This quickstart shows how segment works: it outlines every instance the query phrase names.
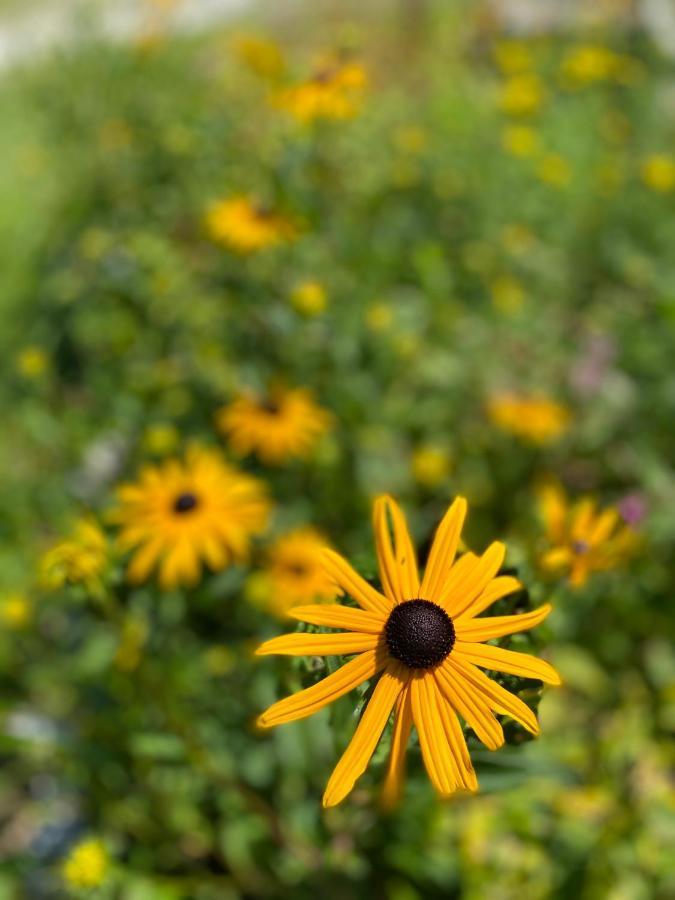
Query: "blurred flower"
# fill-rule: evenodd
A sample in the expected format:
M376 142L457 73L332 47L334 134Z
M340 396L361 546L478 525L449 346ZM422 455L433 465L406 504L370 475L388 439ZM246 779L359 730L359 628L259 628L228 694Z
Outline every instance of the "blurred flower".
M458 712L487 747L494 750L504 744L503 729L493 712L506 713L534 734L539 730L535 716L526 704L481 673L480 667L560 684L559 676L549 664L530 655L517 653L481 642L534 627L550 613L550 604L521 615L475 618L497 600L521 587L512 576L496 577L504 559L505 545L495 541L480 558L467 552L453 565L466 512L466 500L457 497L438 527L421 584L415 554L402 511L388 495L377 499L374 506L374 529L383 594L370 585L338 554L326 549L322 555L326 572L342 590L357 601L362 610L339 604L295 607L288 614L302 622L345 631L335 634L301 632L275 638L260 645L258 655L358 655L315 685L272 705L258 719L263 728L306 717L381 672L351 742L329 779L323 798L324 807L335 806L346 797L365 770L393 710L395 719L383 798L385 805L393 805L399 797L404 777L405 751L413 723L417 731L423 759L433 785L443 797L458 790L477 791L478 783L457 716Z
M567 429L570 418L569 410L557 402L538 395L517 395L509 393L501 393L493 396L488 402L488 414L493 423L503 430L513 434L529 443L540 445L548 444L561 436Z
M546 537L551 548L541 556L541 567L553 572L564 570L568 571L570 586L582 587L592 572L605 570L619 565L635 550L637 535L630 528L620 525L619 511L612 507L598 512L594 499L585 496L571 505L561 486L556 482L551 482L540 488L538 496L540 513L546 529Z
M262 78L273 81L281 77L285 69L285 61L279 45L275 41L256 35L240 34L235 36L232 42L233 51L240 61L250 70Z
M619 502L617 506L620 515L627 524L633 527L638 526L646 518L648 511L648 503L646 498L641 492L633 492L624 496Z
M564 56L561 66L561 73L565 81L574 86L579 86L611 78L616 69L618 57L608 48L600 45L585 44L572 49Z
M130 614L125 617L122 627L120 639L114 658L114 663L117 669L124 672L129 672L135 670L141 661L142 651L148 636L149 629L147 619L137 614Z
M215 241L238 253L247 254L294 239L298 231L289 219L257 203L249 196L240 195L216 202L206 214L206 227L210 237Z
M383 302L379 302L371 305L366 312L366 325L372 331L377 333L385 331L389 329L393 323L394 319L394 315L391 306Z
M49 358L43 349L36 345L30 345L23 348L16 357L16 366L19 373L26 378L32 379L36 379L43 375L47 369L49 364Z
M110 866L110 861L108 853L103 843L99 839L90 838L82 841L72 848L68 856L62 864L61 872L64 879L71 888L94 888L100 886L104 881Z
M255 452L266 464L280 464L292 458L307 458L318 441L331 427L332 419L329 413L315 402L310 390L302 388L287 389L276 385L265 399L251 393L241 395L218 411L216 419L218 428L226 437L232 449L240 456Z
M236 656L232 649L225 645L213 645L206 650L204 654L204 663L205 667L210 674L217 677L225 675L233 669L236 664Z
M528 116L538 112L542 105L544 97L543 87L541 81L537 75L529 73L528 74L514 75L502 84L499 104L502 111L509 115L516 116Z
M226 464L218 452L193 445L183 460L171 459L155 466L145 466L136 483L123 485L118 490L119 504L111 516L121 527L119 542L124 550L135 550L128 568L128 580L133 583L145 582L153 568L158 567L160 585L165 589L194 584L199 580L203 563L216 572L246 556L252 536L261 533L266 526L270 505L261 482Z
M155 423L147 427L143 435L142 444L144 449L149 453L153 455L162 456L175 451L180 442L180 435L177 429L171 424Z
M314 529L306 527L296 529L278 538L269 549L264 573L268 590L264 603L266 609L281 617L296 603L333 600L339 592L335 584L325 571L322 564L322 552L328 546L326 540Z
M303 315L310 317L318 315L325 311L327 304L327 295L324 287L319 281L313 280L307 280L299 283L295 286L291 295L291 300L292 304L297 311Z
M530 157L534 155L538 149L539 139L538 134L533 128L523 125L509 125L504 128L502 132L502 145L506 151L515 156L522 157Z
M675 158L669 154L661 153L648 156L643 163L641 172L643 181L647 187L656 192L663 193L669 192L675 188Z
M524 72L531 68L532 64L532 55L530 47L522 41L516 40L501 40L496 43L493 49L494 58L500 70L504 73L510 75Z
M106 535L94 520L87 518L83 518L77 521L70 537L58 542L43 555L39 564L39 579L42 586L49 590L57 590L68 584L83 584L91 593L98 593L102 586L102 575L108 561L108 548Z
M273 105L287 112L300 123L307 124L321 119L332 120L341 120L353 118L360 111L363 95L367 82L366 72L362 65L352 62L342 62L336 59L329 58L321 62L307 81L288 87L276 93L272 99Z
M8 628L15 630L20 630L27 626L31 619L32 615L32 607L30 602L25 595L17 593L11 593L0 598L0 622Z
M433 488L443 483L447 478L451 469L451 457L447 450L436 445L430 444L422 444L415 448L411 460L411 469L413 477L418 483L427 488Z
M490 285L490 290L494 307L500 312L506 314L511 314L517 312L522 308L525 298L525 292L522 283L517 279L510 275L502 275L492 281Z
M572 177L572 171L568 162L561 156L557 154L548 154L539 161L536 172L539 179L544 182L555 187L564 187L569 183Z

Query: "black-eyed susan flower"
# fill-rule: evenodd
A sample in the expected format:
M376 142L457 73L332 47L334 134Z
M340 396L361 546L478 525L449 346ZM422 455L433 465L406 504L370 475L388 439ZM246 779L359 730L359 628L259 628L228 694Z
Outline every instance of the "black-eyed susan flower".
M247 195L239 195L214 203L206 215L205 222L207 231L212 240L240 254L247 254L293 240L297 234L296 226L288 217L276 212Z
M216 418L217 427L226 437L232 450L240 456L255 453L265 464L279 464L293 458L308 458L317 442L331 428L332 416L316 403L311 392L304 388L286 388L276 385L265 397L250 393L242 394L218 411Z
M103 884L110 867L110 859L105 846L99 839L89 838L82 841L73 847L61 867L61 872L64 880L72 888L78 889L95 888Z
M532 128L525 125L509 125L504 128L502 132L501 139L502 145L507 152L515 156L523 158L534 156L538 149L539 145L539 134Z
M618 509L611 507L599 511L595 499L585 496L571 504L562 487L556 482L552 481L539 488L539 508L546 530L546 538L550 548L541 556L541 566L552 573L567 572L572 587L583 587L592 572L606 570L619 565L634 552L637 544L637 534L622 522Z
M252 536L261 533L266 526L270 505L261 482L227 464L217 451L192 446L183 460L171 459L158 465L144 467L136 483L121 486L118 491L119 504L111 516L121 527L119 542L123 550L134 550L128 569L128 578L134 584L147 579L154 568L158 569L160 585L165 589L194 584L199 580L204 563L215 572L247 556Z
M326 291L323 285L317 280L311 279L300 282L293 288L290 299L293 306L297 312L307 317L313 317L321 314L327 307L328 299Z
M529 443L537 445L545 445L559 438L568 428L570 417L569 411L565 406L542 395L518 395L511 393L500 393L493 396L488 403L488 414L492 422L501 429L512 434Z
M56 543L41 558L39 564L39 579L42 586L48 590L58 590L67 584L82 585L92 593L97 593L102 587L102 576L108 561L108 542L105 534L96 522L89 518L82 518L76 522L69 537Z
M477 618L491 604L521 587L516 578L497 575L505 556L505 545L495 541L480 558L469 551L454 561L467 508L464 498L455 499L437 530L423 577L419 577L415 552L401 509L386 495L374 504L374 528L382 592L370 585L336 552L324 550L324 566L337 585L360 605L360 610L339 604L299 606L288 613L302 622L343 630L338 633L296 633L268 640L258 648L258 655L354 655L353 659L318 683L270 706L258 719L264 728L306 717L371 678L380 676L350 743L328 781L323 800L324 807L334 806L346 797L365 770L393 710L395 717L383 798L389 805L397 799L403 782L405 752L412 726L416 728L426 769L436 790L444 797L458 790L477 791L477 780L457 714L463 718L487 747L495 750L504 743L502 727L494 712L511 716L534 734L538 731L536 716L522 701L482 673L482 668L559 684L559 676L547 662L483 642L536 626L550 613L550 604L520 615Z
M276 93L272 99L273 105L289 114L300 123L307 124L320 120L343 120L355 117L360 110L367 81L366 71L362 65L352 61L347 62L331 57L318 61L312 76L305 81L285 88Z
M542 84L538 76L533 73L525 73L512 76L502 84L499 100L501 110L508 115L525 117L536 114L543 104L544 92Z
M282 76L286 66L283 54L278 44L274 41L261 35L249 34L236 34L232 42L232 49L239 60L251 71L263 79L273 81Z

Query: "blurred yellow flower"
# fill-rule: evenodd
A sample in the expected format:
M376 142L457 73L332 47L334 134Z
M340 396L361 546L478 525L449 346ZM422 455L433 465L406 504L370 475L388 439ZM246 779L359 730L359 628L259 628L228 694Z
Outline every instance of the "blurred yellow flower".
M389 329L393 323L394 319L394 315L391 306L383 302L379 302L371 305L366 312L366 324L369 330L377 333L385 331Z
M3 596L0 600L0 622L7 627L11 629L20 630L27 626L31 619L32 615L32 605L25 595L17 593L14 593Z
M149 453L153 455L162 456L175 451L180 442L180 435L177 429L171 424L155 423L147 427L143 435L142 444L144 449Z
M47 369L49 364L49 358L43 349L36 345L30 345L23 348L18 354L16 358L16 366L19 373L26 378L36 379L43 375Z
M286 65L281 49L276 42L258 35L238 34L233 38L232 49L239 60L252 72L264 79L275 80L283 75Z
M672 191L675 186L675 157L664 153L660 153L651 155L644 160L641 171L643 181L647 187L656 192L665 193Z
M572 171L568 162L561 156L557 154L548 154L541 159L536 169L537 177L543 182L555 187L561 188L567 185L571 181L572 175Z
M511 125L505 127L502 132L502 145L507 152L518 157L532 157L536 152L539 145L539 137L537 132L531 127L522 125Z
M206 214L205 222L207 231L211 239L238 253L247 254L294 239L297 235L297 229L289 219L259 204L251 196L239 195L215 203Z
M119 542L123 550L134 550L127 572L129 581L136 584L145 581L156 566L161 587L169 590L181 585L192 585L199 581L204 564L216 572L247 555L252 536L261 533L266 527L270 506L262 483L227 464L217 451L192 446L183 460L174 458L142 469L137 482L121 486L118 490L119 503L111 518L121 526Z
M541 81L538 76L532 73L527 73L513 76L504 82L501 88L499 104L502 111L509 115L516 116L527 116L535 114L541 108L544 97L544 91Z
M530 47L523 41L513 39L497 41L493 49L493 55L499 69L504 73L510 75L524 72L531 68L533 60Z
M68 584L82 584L92 593L98 592L102 586L101 577L108 561L108 548L105 534L96 522L88 518L83 518L77 521L70 536L51 547L42 557L39 564L39 579L42 586L48 590L57 590Z
M574 48L565 55L561 64L561 74L563 82L570 87L580 87L591 84L611 80L623 83L630 83L636 80L641 72L640 62L629 56L617 54L605 46L593 44L585 44Z
M90 838L82 841L73 847L61 867L62 876L69 886L73 888L94 888L100 886L104 881L110 866L110 861L108 853L103 843L99 839Z
M294 288L291 295L291 301L294 308L300 313L305 316L310 317L318 315L325 311L328 300L325 288L319 281L313 280L306 280L297 284Z
M427 488L434 488L446 481L451 469L451 456L447 450L437 445L431 444L422 444L415 448L411 460L411 471L414 479L421 485Z
M622 563L637 547L637 534L626 525L622 525L618 510L612 507L599 511L595 500L585 496L571 504L562 488L557 482L550 482L539 489L538 497L540 513L546 529L546 536L550 549L543 554L540 561L543 568L552 572L567 571L571 587L582 587L592 572L606 570Z
M332 426L332 416L315 402L310 390L303 388L289 389L276 385L265 398L252 393L242 394L218 411L216 418L217 427L227 439L233 451L242 456L255 452L265 464L279 464L293 458L308 458L317 442Z
M367 79L365 69L358 63L328 59L317 67L314 73L307 81L282 89L273 96L272 103L278 108L287 112L300 123L308 124L321 119L328 120L341 120L353 118L360 110Z
M278 538L270 548L264 572L267 583L268 591L264 605L272 613L281 617L295 604L334 600L340 592L333 581L326 573L322 564L322 554L328 545L326 540L316 531L308 526L294 530Z
M514 435L529 443L543 445L550 443L560 437L567 429L570 419L570 412L566 407L541 395L517 395L509 393L501 393L492 397L488 404L488 414L493 423L501 429Z
M225 675L233 669L236 663L236 656L233 650L229 647L225 645L213 645L206 650L203 657L205 668L209 674L217 677Z
M490 291L493 305L499 312L507 314L512 314L519 311L523 306L525 299L525 291L521 282L511 275L503 275L494 279L490 285Z

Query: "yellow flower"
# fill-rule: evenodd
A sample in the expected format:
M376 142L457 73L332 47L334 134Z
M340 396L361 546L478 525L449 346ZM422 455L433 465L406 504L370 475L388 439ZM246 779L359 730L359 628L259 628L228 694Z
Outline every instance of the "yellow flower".
M326 572L362 609L339 604L302 606L291 609L288 614L299 621L344 631L336 634L300 632L275 638L260 645L257 654L355 656L350 661L318 683L270 706L257 720L264 729L308 716L376 675L380 675L350 743L330 777L322 800L325 808L340 804L363 774L394 709L395 718L383 798L386 805L393 805L399 797L404 777L405 749L414 723L425 765L435 789L445 798L457 790L477 791L477 780L458 718L458 713L488 748L495 750L504 744L502 727L494 712L509 715L534 734L538 732L536 716L524 702L484 675L482 668L559 684L559 676L549 664L533 656L482 643L536 626L550 613L550 604L520 615L475 618L497 600L521 588L515 577L497 575L505 555L505 545L495 541L480 558L469 551L455 561L467 502L457 497L438 528L421 582L414 549L402 512L390 496L377 499L374 506L374 527L382 593L370 585L337 553L325 549L323 556Z
M512 76L502 85L500 99L500 107L506 114L516 116L528 116L537 112L543 103L544 95L543 88L539 77L531 73Z
M270 505L261 482L226 464L218 452L193 446L183 460L173 459L143 469L137 482L121 486L118 490L119 504L112 517L121 526L120 545L125 550L135 550L128 568L128 580L133 583L144 582L157 566L160 585L165 589L194 584L200 579L203 563L216 572L247 556L252 535L260 534L266 526Z
M365 69L360 64L351 62L346 63L329 59L318 66L309 80L286 88L278 92L272 99L273 105L287 112L300 123L308 124L321 119L328 120L341 120L353 118L360 110L367 79Z
M157 423L147 427L143 436L143 447L148 453L159 456L163 456L176 450L180 442L180 436L174 425Z
M316 316L325 311L327 304L327 295L325 289L321 283L315 280L307 280L301 282L295 286L291 295L291 301L294 308L300 313L308 317Z
M57 590L68 584L83 584L90 592L98 592L102 585L101 577L108 561L108 548L105 534L94 520L83 518L76 522L71 536L57 543L42 556L39 566L40 582L47 590Z
M218 411L216 420L219 430L226 436L233 451L240 456L255 453L267 464L280 464L292 458L308 458L317 442L331 428L332 418L326 410L316 404L310 391L303 388L288 389L277 386L264 398L251 393L241 395Z
M548 154L542 158L537 167L537 175L540 180L552 186L561 188L567 185L570 181L572 177L572 171L568 163L564 158L557 154Z
M646 158L642 165L642 177L643 181L647 187L656 192L665 193L672 191L675 186L675 157L664 153L659 154L654 154Z
M322 563L322 553L327 547L327 541L314 529L305 527L296 529L278 538L268 552L268 561L264 571L267 582L268 590L265 607L278 616L283 616L293 604L333 600L338 593L334 583L324 570Z
M504 128L502 132L502 145L506 151L515 156L522 157L530 157L534 155L538 148L539 141L537 132L533 129L527 126L521 125L512 125Z
M494 307L500 312L507 314L511 314L517 312L522 308L525 298L525 292L521 282L512 276L508 275L503 275L493 280L490 286L490 290Z
M598 45L582 45L569 51L563 59L561 66L561 73L565 81L574 86L579 86L610 79L616 71L618 57L608 48Z
M493 49L493 54L496 62L499 68L503 73L511 75L524 72L531 68L532 64L532 56L530 48L524 42L516 40L504 40L496 43Z
M289 219L255 202L253 198L243 195L239 195L216 202L206 214L206 227L210 237L215 241L240 254L247 254L294 239L297 234L297 229Z
M90 838L82 841L72 848L61 869L64 880L73 888L94 888L100 886L104 881L110 865L109 855L101 840Z
M567 571L570 583L574 588L583 586L592 572L605 570L617 566L635 550L638 535L627 526L622 525L618 510L612 507L599 511L595 501L589 497L583 497L571 505L560 484L552 482L539 489L539 508L546 530L546 537L550 548L541 558L542 567L552 572Z
M0 621L10 629L20 630L27 626L30 621L32 614L32 608L30 602L27 597L22 594L15 593L4 596L0 600Z
M36 379L43 375L47 369L49 364L49 360L47 355L41 347L34 345L30 345L23 348L19 353L16 359L16 364L18 372L25 378Z
M383 302L379 302L371 305L366 312L366 325L372 331L377 333L385 331L389 329L393 323L394 319L394 314L391 306Z
M567 429L570 418L569 410L560 404L543 396L521 396L508 393L500 393L491 398L488 404L488 414L493 423L503 430L513 434L529 443L540 445L548 444L560 437Z
M418 483L427 488L437 487L447 479L451 468L451 459L449 453L444 448L430 444L424 444L415 448L411 461L411 469L413 477Z
M263 37L255 35L240 34L234 37L232 44L233 51L241 62L250 70L262 78L270 80L277 80L285 71L285 60L278 44L273 41Z

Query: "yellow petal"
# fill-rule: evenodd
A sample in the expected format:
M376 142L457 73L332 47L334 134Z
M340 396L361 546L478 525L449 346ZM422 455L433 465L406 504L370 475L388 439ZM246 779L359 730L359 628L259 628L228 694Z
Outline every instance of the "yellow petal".
M375 634L346 633L330 634L293 633L288 635L283 635L264 642L256 649L256 655L269 655L273 654L299 656L306 655L346 655L375 649L380 642L380 636Z
M323 807L329 807L337 805L349 794L358 778L363 774L373 753L388 720L393 706L407 679L407 675L402 666L391 666L382 673L358 726L349 744L330 777L323 798Z
M463 619L476 616L486 609L498 600L520 589L523 586L519 580L511 576L500 576L493 579L477 598L461 611L455 611L455 619Z
M337 628L365 633L380 634L384 627L384 620L378 616L361 610L354 609L337 604L318 604L294 607L287 611L288 616L303 622L326 627Z
M565 525L567 514L567 503L565 495L559 483L548 483L539 490L539 507L546 528L548 539L551 543L558 543L564 539Z
M374 588L353 569L349 563L338 554L331 550L324 549L321 556L323 566L328 575L344 592L355 600L363 608L374 613L378 613L386 618L390 613L392 606L392 601L383 595Z
M386 496L376 498L373 509L373 525L380 576L385 595L396 603L400 603L404 598L399 570L397 564L392 543L387 515L387 509L390 498Z
M596 506L595 501L591 498L586 497L577 502L573 508L572 513L571 536L571 541L588 541L591 530L593 526L593 518Z
M258 724L262 727L271 727L308 716L352 690L374 675L387 663L385 654L376 650L364 652L318 683L279 701L269 707L258 719Z
M506 550L505 545L499 542L493 542L484 553L468 571L461 580L451 582L452 572L443 591L441 603L451 616L456 615L455 610L460 610L465 608L485 589L496 574L503 562ZM447 589L450 582L451 588Z
M412 711L415 725L418 735L424 763L433 786L443 796L450 796L460 785L460 779L452 752L446 738L438 707L433 677L417 670L411 679L410 686Z
M434 692L437 698L437 705L446 739L452 755L457 774L458 786L472 792L478 791L478 782L468 750L462 729L455 713L438 689L434 681Z
M447 575L444 583L439 593L432 601L447 608L445 601L447 597L454 594L457 586L461 584L468 576L478 561L478 557L470 551L465 553L455 562Z
M573 557L571 549L566 546L560 546L547 551L542 557L540 562L543 568L549 571L555 571L566 567L571 564Z
M595 547L606 541L609 537L619 519L619 514L617 510L613 508L609 508L601 513L597 518L589 535L588 541L591 547Z
M492 680L476 666L456 656L451 656L444 663L449 670L453 671L456 679L464 678L471 690L484 699L487 704L497 713L509 716L535 735L539 733L539 726L535 714L520 698L508 691L502 686Z
M163 536L159 535L149 541L135 553L129 565L127 572L130 583L138 584L146 580L157 561L162 551L164 541Z
M435 535L427 563L420 593L423 598L432 599L440 595L444 581L454 562L467 509L467 503L464 497L457 497L448 510L442 520Z
M537 679L552 685L558 685L562 683L560 677L554 668L547 662L531 655L488 645L471 643L457 640L452 651L453 655L466 661L491 670L503 672L533 679Z
M410 536L405 518L399 506L391 497L386 497L385 503L388 508L393 525L394 537L394 552L403 599L417 599L420 595L420 588L416 552Z
M551 604L547 603L534 610L523 614L478 618L465 618L456 620L454 624L457 639L464 641L485 641L536 627L548 616L552 609Z
M390 810L398 804L402 790L405 773L406 750L412 726L412 710L409 686L406 686L399 696L396 713L386 777L382 788L381 803L385 809Z
M434 670L434 676L441 692L449 703L462 717L473 730L485 746L492 750L496 750L504 744L504 737L502 727L483 698L476 694L462 677L457 677L455 670L443 663Z

